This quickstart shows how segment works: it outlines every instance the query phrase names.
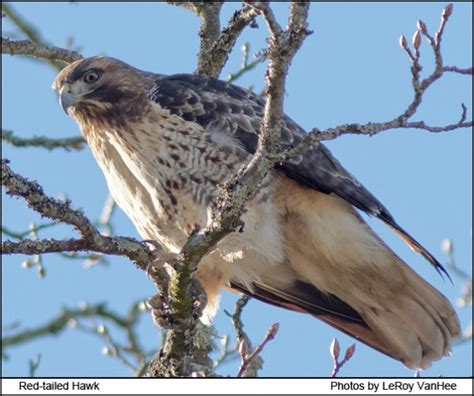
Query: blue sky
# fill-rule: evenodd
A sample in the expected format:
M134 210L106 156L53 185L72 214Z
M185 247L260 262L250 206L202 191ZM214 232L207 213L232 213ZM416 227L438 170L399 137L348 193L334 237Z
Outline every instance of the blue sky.
M444 3L315 3L311 5L309 24L313 32L297 55L289 72L285 102L286 113L306 129L331 127L350 122L386 121L401 113L411 99L409 61L397 42L401 33L411 39L418 19L423 19L432 33L437 27ZM456 262L467 272L472 272L472 131L465 129L443 134L433 134L412 130L388 131L375 137L347 136L327 144L337 158L387 206L399 223L440 259L445 259L439 245L444 238L454 240ZM192 72L196 64L198 20L191 12L161 3L14 3L15 9L40 29L44 38L54 45L63 46L71 36L84 56L105 54L119 58L141 69L167 74ZM52 255L43 257L47 275L44 280L19 265L25 257L2 257L2 313L3 327L18 320L25 329L43 323L58 312L62 306L75 307L83 300L93 303L107 301L111 308L123 313L132 301L151 296L154 292L152 284L125 259L110 259L111 265L87 269L78 261L68 261ZM254 342L260 341L271 323L280 322L280 334L265 348L263 376L328 376L332 367L329 346L333 337L337 335L343 349L352 343L351 339L313 318L251 301L244 311L246 330ZM2 126L24 137L39 135L54 137L76 136L79 132L75 123L62 112L50 87L56 73L48 65L18 57L2 56ZM93 220L99 216L107 191L103 177L89 151L73 152L19 149L2 144L3 156L9 159L14 170L41 183L48 194L56 197L64 193ZM69 330L60 336L41 339L10 350L10 360L3 365L3 376L25 376L28 372L28 360L41 353L42 358L37 376L128 376L128 370L115 360L101 354L103 344L98 339L75 330ZM455 122L460 117L461 101L467 105L472 119L472 94L470 78L449 74L429 91L415 119L437 125ZM447 27L443 43L445 64L466 67L472 63L472 3L455 3L454 13ZM455 303L463 283L453 275L454 286L440 278L424 259L412 252L385 225L371 221L384 240L409 264ZM358 343L355 357L341 370L341 376L413 376L411 372L398 363ZM436 363L423 376L472 376L472 343L454 347L454 356ZM27 209L22 201L3 196L2 208L3 222L16 230L25 230L32 221L39 222L39 217ZM265 47L266 28L262 21L259 29L249 29L242 35L221 77L238 70L241 60L240 46L248 40L254 53ZM218 332L233 334L230 320L222 310L232 310L236 296L223 292L221 308L215 322ZM119 209L113 222L117 234L139 237L130 221ZM146 315L141 322L140 335L142 343L151 347L157 343L156 331ZM263 64L237 82L242 86L254 85L257 91L263 87ZM424 41L421 55L425 73L432 71L432 54ZM273 6L278 18L285 23L287 3L278 3ZM457 309L464 329L472 320L468 308ZM222 366L220 374L236 375L238 361ZM42 236L73 236L66 226ZM224 24L239 4L225 5L223 12ZM6 19L3 24L4 36L15 31Z

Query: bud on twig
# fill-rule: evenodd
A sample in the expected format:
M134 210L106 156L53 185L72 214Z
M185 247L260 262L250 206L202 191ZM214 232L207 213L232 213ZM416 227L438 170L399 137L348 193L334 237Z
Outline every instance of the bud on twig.
M442 16L445 19L449 18L453 11L453 5L454 4L450 3L443 9Z
M354 343L347 348L344 359L345 360L347 361L348 360L352 357L355 351L356 345L355 343Z
M425 34L427 33L427 29L426 25L422 20L418 20L417 22L417 26L418 30Z
M335 361L337 361L340 353L340 346L338 341L337 338L334 338L330 346L330 351L331 355Z
M277 322L273 324L268 331L266 337L268 340L272 340L277 334L279 330L279 323Z
M421 42L421 38L420 31L418 30L416 30L412 38L412 43L415 50L418 50L420 48Z
M407 41L404 35L401 35L399 41L399 43L402 48L402 49L407 50L408 46Z

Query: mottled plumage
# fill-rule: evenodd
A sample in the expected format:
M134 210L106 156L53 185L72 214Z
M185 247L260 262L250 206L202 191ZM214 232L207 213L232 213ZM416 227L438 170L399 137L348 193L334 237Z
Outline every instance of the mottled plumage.
M398 225L387 209L340 164L323 144L316 144L290 163L279 165L267 175L243 217L244 232L228 234L200 263L197 274L208 295L207 316L211 317L217 306L219 290L224 287L246 293L266 302L297 311L309 313L412 368L423 368L450 352L452 338L459 335L459 321L449 302L437 291L413 271L381 241L357 213L354 207L379 218L398 232L412 248L424 255L439 270L445 271L434 257ZM59 74L54 84L64 110L75 118L105 176L113 197L134 223L143 238L157 240L171 253L178 253L195 225L206 226L210 219L211 203L216 187L248 160L256 149L264 105L263 99L242 88L208 77L184 74L167 76L143 72L113 58L95 57L73 63ZM294 147L304 138L304 131L286 115L282 120L282 148Z

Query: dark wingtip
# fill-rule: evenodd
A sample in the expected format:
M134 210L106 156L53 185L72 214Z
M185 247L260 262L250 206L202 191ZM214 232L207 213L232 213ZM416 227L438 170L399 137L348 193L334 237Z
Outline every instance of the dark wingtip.
M447 278L448 278L451 284L454 285L453 280L444 266L430 254L426 255L425 252L422 252L422 255L430 261L430 262L443 279L445 274Z
M453 286L453 282L448 272L442 264L426 249L418 242L407 232L403 228L398 225L392 216L388 213L382 212L378 217L387 224L391 227L404 239L412 249L421 254L426 259L427 259L440 275L444 279L444 275L448 278Z

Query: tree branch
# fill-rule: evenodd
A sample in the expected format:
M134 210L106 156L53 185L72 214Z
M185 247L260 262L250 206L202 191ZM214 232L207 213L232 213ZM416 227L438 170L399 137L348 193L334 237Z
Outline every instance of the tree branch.
M195 229L182 249L178 257L172 264L175 272L172 276L169 288L168 302L173 320L173 326L168 332L166 342L161 354L157 359L171 363L162 365L171 368L170 375L181 376L189 376L192 372L189 364L193 357L193 347L192 340L197 321L201 314L203 306L198 293L202 291L193 276L199 262L221 239L241 226L240 218L246 203L255 193L263 179L274 164L269 153L275 153L279 151L280 130L279 123L283 110L283 100L286 74L291 60L308 34L307 27L307 14L310 3L296 2L291 4L288 28L280 34L271 33L269 48L269 62L266 81L268 98L257 151L249 163L219 189L215 212L212 218L210 226L203 230Z
M238 372L237 377L244 377L249 367L260 353L261 353L268 342L274 339L279 329L279 323L274 323L268 330L264 339L261 344L259 344L249 355L247 343L245 339L240 343L239 350L242 361Z
M82 150L86 143L83 137L79 136L76 137L53 139L42 136L35 136L32 138L23 138L14 136L13 131L7 130L2 130L1 135L2 141L6 142L16 147L41 147L46 149L51 150L58 148L62 148L68 151L72 149L75 150Z
M224 2L182 2L168 1L168 3L188 9L192 11L201 18L201 25L199 35L201 39L200 44L200 50L198 56L198 67L194 73L211 76L217 78L220 74L227 60L230 53L242 31L249 25L251 25L258 13L254 8L245 3L242 8L235 12L224 29L220 32L220 11Z
M429 125L423 121L408 121L417 111L428 88L436 81L442 77L445 72L453 72L465 75L472 75L472 68L461 69L453 66L447 67L443 66L443 60L441 50L441 42L445 26L452 12L452 5L448 5L443 11L440 26L434 38L430 35L424 22L420 20L417 24L417 29L412 41L415 52L413 53L409 47L405 37L401 35L400 44L412 63L411 71L412 75L413 100L401 114L392 120L384 122L361 124L355 123L345 124L332 128L321 130L314 128L306 135L302 143L279 156L280 161L285 162L301 154L317 142L331 140L347 134L367 135L372 136L381 132L393 129L421 129L433 133L447 132L463 128L470 128L474 125L472 121L466 121L467 115L467 107L461 103L462 111L459 121L448 125L436 126ZM425 37L433 51L435 58L435 69L429 76L421 81L420 74L422 68L419 63L420 53L420 34Z
M105 303L90 305L82 302L79 309L62 309L60 313L45 323L34 328L17 331L16 334L5 336L2 340L2 348L4 353L8 348L23 344L45 336L58 335L69 327L84 331L90 334L95 335L103 339L106 345L103 350L104 353L113 357L137 374L143 369L146 363L146 354L138 341L136 328L139 323L139 316L146 311L146 307L141 299L131 305L126 315L120 315L109 309ZM126 344L119 343L113 340L106 325L102 323L97 324L96 319L99 318L113 324L125 333ZM86 318L94 320L91 326L83 324L81 320ZM136 365L132 364L128 358L129 355L136 360Z
M105 304L100 304L93 306L85 306L78 309L63 309L61 313L44 324L35 328L24 330L13 335L2 338L2 349L39 338L45 335L56 335L65 329L71 319L75 319L85 317L99 316L110 320L121 327L127 327L127 322L111 311L106 308Z
M242 315L243 309L251 298L251 297L244 295L236 301L234 308L234 311L232 315L225 311L232 318L232 322L237 334L237 339L242 362L241 367L244 366L242 372L238 371L241 377L257 377L258 371L263 367L263 358L258 355L253 356L252 359L247 359L247 350L252 349L252 342L244 330L244 325L242 319Z
M210 52L220 33L220 13L223 2L217 2L197 2L195 3L201 23L199 34L200 39L200 49L198 57L198 65L197 74L207 74L206 71L211 72L206 69L207 63L205 60L210 59Z
M208 2L203 1L189 2L184 2L168 1L169 4L179 6L190 10L200 17L200 29L199 33L200 41L200 48L198 56L198 67L196 71L197 74L208 74L212 72L209 67L208 61L211 59L210 52L213 45L219 36L220 32L220 13L223 3L222 1Z
M101 235L86 216L81 211L71 209L69 201L63 202L47 196L39 184L28 180L12 171L8 165L8 160L2 159L2 183L8 195L22 197L27 203L29 207L44 216L74 226L81 235L81 239L77 240L71 239L67 241L47 240L26 240L16 243L8 241L2 242L2 254L11 254L15 253L26 254L34 254L54 252L87 250L110 254L128 256L140 269L146 269L149 263L157 257L146 243L137 241L131 238L119 237L109 237Z
M465 68L461 68L454 66L444 66L443 69L444 72L452 72L465 75L473 75L473 68L471 67Z
M27 55L44 59L60 61L67 64L83 58L79 53L59 47L42 45L29 40L12 40L2 37L2 54L17 55Z
M217 78L220 74L227 61L229 55L242 31L248 26L252 26L258 11L246 4L244 4L242 8L234 13L227 25L213 42L207 53L202 53L199 58L197 73L211 76Z
M47 45L45 40L42 37L39 31L29 22L28 22L12 8L10 4L6 3L2 3L2 10L5 14L19 29L22 32L26 35L28 39L37 44L42 45ZM47 64L48 63L58 71L62 69L63 65L59 62L55 60L46 60Z

